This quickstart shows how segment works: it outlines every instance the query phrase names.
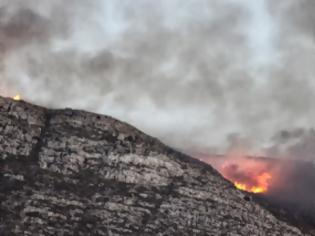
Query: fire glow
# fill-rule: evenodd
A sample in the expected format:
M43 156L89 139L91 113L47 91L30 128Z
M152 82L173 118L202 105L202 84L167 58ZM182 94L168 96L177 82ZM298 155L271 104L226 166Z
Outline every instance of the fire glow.
M227 159L218 169L224 177L232 182L236 188L246 192L257 193L267 193L273 178L273 173L267 163L258 159L241 158L233 161Z
M20 94L18 94L14 96L13 99L13 100L18 101L20 101L22 99Z
M266 172L261 175L257 176L256 179L257 185L253 186L251 186L245 183L241 183L236 181L234 183L235 187L241 190L254 193L264 193L268 191L268 184L269 180L273 177L268 173Z

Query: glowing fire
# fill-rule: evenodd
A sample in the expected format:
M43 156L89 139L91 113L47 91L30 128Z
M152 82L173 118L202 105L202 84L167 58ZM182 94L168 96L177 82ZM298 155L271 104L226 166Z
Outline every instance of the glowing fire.
M21 95L19 94L16 95L12 98L16 101L20 101L21 99Z
M268 188L269 182L272 178L271 174L266 172L256 177L255 178L255 183L256 181L257 185L252 186L245 183L241 183L237 181L234 182L235 187L241 190L254 193L262 193L267 192Z
M266 193L274 182L273 178L275 173L275 169L265 160L257 158L249 158L245 156L229 156L224 158L223 158L222 162L218 161L212 163L221 173L225 178L229 180L234 184L236 188L245 191L255 193Z

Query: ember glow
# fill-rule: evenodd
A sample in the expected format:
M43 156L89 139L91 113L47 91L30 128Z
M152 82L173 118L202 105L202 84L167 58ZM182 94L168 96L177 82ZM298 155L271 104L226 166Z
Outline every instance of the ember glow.
M257 185L252 186L246 183L241 183L237 181L234 182L235 187L241 190L254 193L264 193L268 191L268 186L269 186L268 182L272 179L272 177L270 173L265 172L265 173L256 177L253 178L255 178L255 182L257 182Z
M20 101L21 99L21 95L19 94L16 95L12 98L16 101Z
M220 169L223 176L229 180L234 183L235 187L241 190L254 193L267 193L269 185L272 178L272 173L268 171L267 165L263 162L249 159L250 160L243 159L241 164L230 163L228 162L223 165Z
M212 165L227 179L233 183L236 188L245 191L253 193L267 193L273 183L274 183L276 175L276 171L273 165L265 159L259 158L250 158L245 156L239 155L233 155L229 156L223 156L219 158L208 159L208 163Z

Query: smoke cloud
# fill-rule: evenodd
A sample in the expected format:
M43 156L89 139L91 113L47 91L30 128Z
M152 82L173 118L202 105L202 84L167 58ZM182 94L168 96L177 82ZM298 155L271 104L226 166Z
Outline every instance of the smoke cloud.
M228 150L241 149L247 152L279 154L278 140L273 138L281 131L301 128L306 132L314 126L315 115L314 92L314 65L314 31L311 24L313 1L275 1L259 0L255 5L248 0L208 0L194 1L164 0L156 2L140 0L123 2L98 0L88 2L83 0L61 1L6 0L0 2L0 28L1 76L0 93L9 96L19 93L27 100L50 107L73 107L111 115L128 122L171 145L189 153L224 153ZM285 152L297 152L295 147Z

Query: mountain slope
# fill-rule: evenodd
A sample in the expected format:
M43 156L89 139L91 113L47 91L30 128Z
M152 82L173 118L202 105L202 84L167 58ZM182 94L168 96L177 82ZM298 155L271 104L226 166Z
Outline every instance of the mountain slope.
M212 167L171 149L153 138L124 123L107 116L103 116L82 111L75 111L70 109L60 110L50 110L23 102L18 102L5 98L0 99L0 235L213 235L303 235L299 230L278 220L270 213L246 197L244 193L237 190L217 173Z

